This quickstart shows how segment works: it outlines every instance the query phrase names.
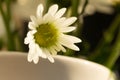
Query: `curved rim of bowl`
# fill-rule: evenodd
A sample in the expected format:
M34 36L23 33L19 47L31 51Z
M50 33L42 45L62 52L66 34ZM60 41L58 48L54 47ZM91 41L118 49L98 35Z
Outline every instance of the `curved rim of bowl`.
M110 71L108 68L102 65L88 60L79 58L71 57L66 56L62 55L56 55L52 57L56 60L62 61L66 61L74 63L76 63L80 64L80 63L88 65L97 66L95 67L99 66L99 67ZM11 51L0 51L0 56L7 56L5 55L9 56L19 56L23 57L23 56L27 58L27 52L23 52ZM41 59L43 59L42 57ZM3 55L3 53L4 53L4 54ZM17 55L16 54L17 52Z

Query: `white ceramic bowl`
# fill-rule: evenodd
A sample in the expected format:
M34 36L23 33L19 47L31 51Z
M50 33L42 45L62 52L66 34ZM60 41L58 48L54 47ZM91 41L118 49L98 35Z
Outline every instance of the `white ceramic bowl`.
M30 63L27 60L27 53L17 52L0 52L0 80L115 80L112 77L110 70L109 70L103 66L100 65L86 60L69 57L61 56L54 56L55 60L55 63L50 63L48 60L40 58L40 60L38 64Z

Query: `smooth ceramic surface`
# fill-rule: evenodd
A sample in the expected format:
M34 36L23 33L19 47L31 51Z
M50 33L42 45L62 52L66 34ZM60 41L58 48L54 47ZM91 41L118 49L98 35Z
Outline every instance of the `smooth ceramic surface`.
M38 64L30 63L27 60L27 53L17 52L0 52L0 80L115 80L111 78L110 79L111 74L109 70L103 66L100 65L86 60L73 58L69 57L61 56L54 56L55 60L55 63L51 63L46 59L44 59L40 58L40 60Z

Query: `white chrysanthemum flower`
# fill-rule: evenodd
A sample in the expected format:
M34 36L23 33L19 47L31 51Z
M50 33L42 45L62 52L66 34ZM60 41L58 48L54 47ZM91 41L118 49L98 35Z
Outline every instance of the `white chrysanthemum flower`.
M56 5L51 6L46 14L44 16L43 13L44 9L42 4L40 4L37 9L37 16L31 16L31 21L28 26L30 30L27 34L27 38L26 36L24 44L29 44L29 48L28 59L29 62L33 61L34 63L38 63L39 59L39 57L46 58L48 58L53 64L54 60L52 56L57 54L57 52L61 51L66 52L66 49L63 47L66 47L76 51L79 51L79 48L73 43L78 43L82 41L79 38L65 34L74 30L75 30L75 26L69 26L74 23L77 19L76 17L72 17L68 18L62 17L66 10L66 8L61 8L63 9L58 10L58 5L54 4Z
M111 0L88 0L88 2L85 9L84 14L85 15L89 15L93 14L97 11L103 13L105 13L110 14L114 11L112 7L113 5L113 1ZM79 12L80 14L82 10L84 5L85 5L86 1L87 0L80 0Z

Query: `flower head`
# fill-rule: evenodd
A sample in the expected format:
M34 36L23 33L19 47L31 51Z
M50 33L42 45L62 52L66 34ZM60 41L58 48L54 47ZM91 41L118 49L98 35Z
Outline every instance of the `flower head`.
M110 14L114 11L112 7L113 5L113 4L112 0L88 0L88 2L85 9L84 14L85 15L91 15L95 13L97 11L98 12ZM86 0L80 0L79 12L80 14L82 10L85 4L86 4Z
M44 16L43 14L44 8L42 4L40 4L37 9L37 14L35 18L35 16L31 16L31 22L29 22L28 26L30 30L27 34L27 38L26 36L24 44L29 44L29 48L28 59L29 62L33 61L34 63L38 63L39 59L39 57L46 58L48 58L53 64L54 60L52 56L57 54L57 52L61 51L66 52L66 49L63 47L67 47L73 50L78 51L79 51L79 48L73 43L78 43L82 41L79 38L65 34L72 31L76 29L75 28L74 26L69 26L72 24L76 21L77 18L75 17L65 18L67 17L62 17L64 14L66 10L66 8L61 8L63 9L58 10L58 5L56 4L51 6L48 11Z

